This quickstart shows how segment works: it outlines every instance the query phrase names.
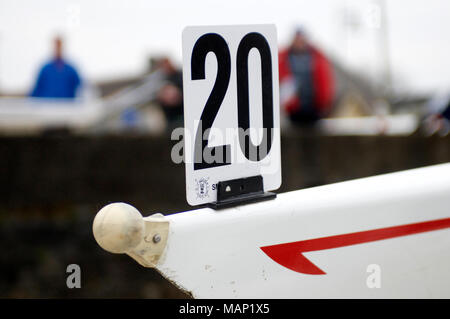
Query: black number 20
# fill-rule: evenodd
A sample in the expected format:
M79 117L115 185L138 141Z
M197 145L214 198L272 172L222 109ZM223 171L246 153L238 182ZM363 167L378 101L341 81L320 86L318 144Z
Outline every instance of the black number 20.
M266 40L261 34L253 32L246 35L239 44L237 54L237 110L239 130L239 144L246 158L252 161L260 161L268 154L272 145L273 123L272 63L270 48ZM205 132L211 128L219 110L228 88L231 70L231 62L229 49L227 43L219 34L209 33L200 37L194 45L191 60L191 80L198 80L205 79L205 66L206 56L210 51L215 54L218 66L215 84L206 103L200 118L200 124L195 136L194 163L194 170L216 167L231 164L231 150L230 145L224 145L208 148L208 136L204 136ZM248 76L248 58L251 48L256 48L259 52L261 58L263 133L263 137L260 145L254 145L251 141L248 132L250 125L249 93ZM220 157L221 161L208 162L204 160L203 155L205 150L209 151L214 158ZM260 147L266 145L266 150Z

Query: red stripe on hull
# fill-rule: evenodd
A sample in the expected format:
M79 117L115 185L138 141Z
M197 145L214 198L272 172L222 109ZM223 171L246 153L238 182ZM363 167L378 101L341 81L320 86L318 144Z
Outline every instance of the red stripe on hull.
M387 239L442 229L450 227L450 218L390 227L339 235L293 242L274 245L261 247L261 248L272 260L285 267L294 271L305 274L318 275L327 274L306 258L302 253L337 248Z

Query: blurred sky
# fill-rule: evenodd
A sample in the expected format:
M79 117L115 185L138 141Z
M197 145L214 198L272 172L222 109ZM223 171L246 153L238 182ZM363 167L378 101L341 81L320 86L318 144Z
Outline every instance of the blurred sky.
M27 92L31 87L39 67L49 57L52 37L56 34L65 35L67 56L80 70L83 76L92 81L112 79L142 73L147 66L149 55L170 54L177 62L181 62L181 32L186 25L276 23L280 45L286 45L294 27L300 24L305 26L315 43L321 46L326 52L352 70L362 72L371 78L379 78L382 68L378 38L379 32L378 0L324 0L308 1L230 0L224 1L202 0L130 0L71 0L0 0L0 92ZM433 92L450 88L450 0L387 0L387 5L390 55L395 88L414 92Z

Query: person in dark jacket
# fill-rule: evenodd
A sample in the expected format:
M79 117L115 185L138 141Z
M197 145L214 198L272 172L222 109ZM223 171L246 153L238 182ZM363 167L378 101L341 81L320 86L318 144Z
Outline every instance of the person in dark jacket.
M182 92L183 88L182 76L182 72L175 67L169 58L163 58L158 65L158 69L163 71L165 83L159 91L157 95L157 102L162 108L168 123L168 131L178 127L183 127L184 123L183 112L183 96Z
M428 111L426 115L422 124L425 131L427 135L438 134L444 136L450 134L450 91L439 94L433 97L426 105Z
M42 67L39 73L34 87L30 95L31 97L52 98L65 98L72 99L76 97L77 91L81 85L81 79L76 69L64 60L62 52L63 50L63 43L62 38L58 37L54 39L54 55L52 59Z

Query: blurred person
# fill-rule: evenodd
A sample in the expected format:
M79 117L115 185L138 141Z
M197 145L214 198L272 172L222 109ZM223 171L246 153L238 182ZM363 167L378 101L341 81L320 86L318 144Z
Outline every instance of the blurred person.
M327 114L332 104L334 92L334 81L332 72L332 68L327 58L316 48L310 44L303 28L298 28L295 32L292 42L288 48L280 51L279 56L279 68L281 105L285 110L289 116L290 120L297 125L311 125Z
M428 135L432 135L436 133L444 136L450 133L450 91L446 92L447 93L437 95L428 102L426 106L428 110L423 125L424 125L425 133Z
M162 58L159 62L157 68L163 72L165 84L161 88L157 94L157 102L162 108L168 123L168 130L170 131L177 127L182 127L184 123L183 114L183 96L182 91L183 89L182 74L181 70L177 69L169 58Z
M42 67L39 73L33 90L30 95L31 97L50 98L65 98L72 99L77 96L77 92L81 85L81 80L77 71L73 66L66 62L63 56L63 41L61 37L56 37L53 41L54 57Z

